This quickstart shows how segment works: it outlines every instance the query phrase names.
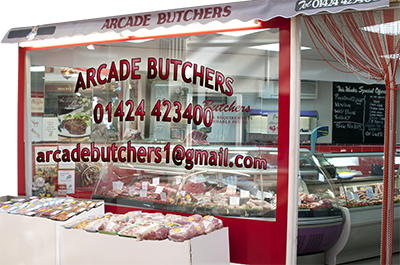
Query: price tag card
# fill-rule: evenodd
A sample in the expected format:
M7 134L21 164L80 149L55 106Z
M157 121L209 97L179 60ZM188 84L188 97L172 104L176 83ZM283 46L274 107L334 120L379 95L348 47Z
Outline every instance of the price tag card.
M197 183L197 175L193 175L195 174L191 175L191 182Z
M354 199L356 200L360 200L359 197L360 196L356 193L353 193Z
M140 197L147 197L147 189L145 190L140 190Z
M134 185L132 185L129 189L128 195L129 194L131 196L133 196L133 192L132 192L134 188Z
M257 198L261 200L263 200L262 196L263 196L262 192L260 191L258 191L256 195L256 199Z
M230 205L232 205L239 206L240 200L240 198L238 197L230 197Z
M160 182L160 178L158 177L152 179L152 183L153 185L158 186Z
M367 186L366 188L367 192L368 190L372 192L373 192L373 190L371 186Z
M155 193L159 193L160 194L163 190L164 187L162 186L157 186Z
M353 186L353 190L354 192L357 191L357 187Z
M341 186L339 187L340 193L340 195L344 195L345 193L345 191L343 187Z
M199 174L198 176L197 174L197 182L206 182L206 180L203 174Z
M367 197L372 198L374 198L375 197L373 192L371 192L373 191L369 189L365 190L367 191Z
M272 192L264 192L264 198L273 198L274 197L274 193Z
M113 189L119 190L123 190L122 189L124 185L124 183L120 181L115 181L111 184L113 184Z
M355 199L354 198L353 193L351 191L347 191L347 193L346 193L349 200Z
M186 191L183 190L179 193L183 196L187 195L186 194Z
M227 189L227 191L225 192L232 194L232 193L236 193L236 189L237 189L236 185L232 185L228 184Z
M161 201L167 201L166 193L165 192L162 192L160 193Z
M148 190L148 182L147 181L143 181L142 184L142 190Z
M176 184L180 184L182 180L182 178L181 177L177 177L175 178Z
M329 195L333 198L335 198L335 196L333 192L329 189L327 190Z
M249 198L250 196L250 195L249 191L245 190L240 190L240 198Z
M299 205L303 204L301 203L301 199L302 198L298 197L298 205Z
M206 196L211 196L211 193L210 192L206 192L205 195Z

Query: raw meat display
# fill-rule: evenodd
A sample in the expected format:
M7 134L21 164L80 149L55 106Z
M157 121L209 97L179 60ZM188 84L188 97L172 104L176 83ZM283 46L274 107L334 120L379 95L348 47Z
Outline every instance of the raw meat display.
M201 132L197 130L192 130L186 137L184 140L184 143L188 143L201 144L207 144L208 146L209 142L206 140L208 136L206 133Z
M70 134L77 135L81 135L85 134L87 126L87 124L82 120L77 118L74 118L70 119L62 121L62 125Z
M54 220L60 221L64 221L78 214L91 209L99 206L103 204L103 202L97 202L86 200L77 199L71 198L39 198L34 196L27 199L23 199L16 202L11 202L13 201L2 203L0 206L0 212L7 212L11 214L22 214L27 216L31 216L47 218Z
M95 216L76 221L71 223L67 223L64 227L70 229L81 229L90 232L97 232L117 235L127 237L135 238L140 241L145 240L164 240L168 239L177 242L182 242L190 239L196 236L200 236L211 232L223 228L223 221L216 217L208 215L204 217L198 214L190 216L183 216L175 214L170 214L164 215L161 213L143 213L139 211L135 211L124 214L112 214L108 213L102 216Z

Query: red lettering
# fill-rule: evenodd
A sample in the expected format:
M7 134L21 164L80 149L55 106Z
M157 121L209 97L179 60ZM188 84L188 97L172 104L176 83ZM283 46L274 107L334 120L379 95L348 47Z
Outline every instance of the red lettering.
M108 81L106 82L110 83L112 78L116 79L115 80L115 81L119 81L118 78L117 70L115 64L113 60L110 67L110 71L108 77Z
M217 17L220 18L221 16L222 8L220 7L215 7L214 9L214 13L212 17L213 18Z
M109 28L114 28L114 29L118 26L116 25L118 20L116 18L112 18L114 19L111 19L111 23Z
M166 65L165 74L161 73L163 72L162 69L162 63L163 59L161 58L159 58L159 75L162 80L164 80L168 79L169 73L169 59L166 59Z
M194 12L193 20L198 19L202 19L203 15L203 11L204 13L203 9L197 10L199 9L195 9Z
M144 19L143 26L148 26L151 24L149 23L151 19L151 15L149 13L148 15L144 15Z
M140 16L135 16L135 19L134 26L140 26L142 24L143 20L144 19Z
M142 163L144 163L146 159L145 160L146 155L146 151L145 147L141 146L143 147L139 147L137 151L137 160Z
M76 85L75 89L75 93L77 93L80 87L83 90L87 89L86 88L84 80L81 72L79 72Z
M107 66L108 65L104 63L100 65L97 71L97 80L99 84L104 84L108 81L105 79L101 79L101 72L103 68L104 70Z
M224 80L225 80L224 76L221 72L217 71L216 70L215 79L215 89L217 92L220 88L221 91L224 91L223 86Z
M109 19L106 19L106 20L101 29L107 28L108 30L110 28L109 23L110 23Z
M180 21L182 17L182 15L184 11L178 11L175 13L179 16L178 17L176 21L176 22L180 22Z
M138 74L136 74L136 70L139 70L139 66L136 66L136 63L140 63L141 62L141 58L132 58L132 74L131 79L140 79L140 75Z
M157 75L157 70L156 66L157 64L157 60L155 58L149 57L148 60L148 71L147 78L150 79L154 79Z
M130 18L129 16L126 24L125 27L129 27L127 26L132 27L133 25L133 19L130 15Z
M87 88L90 88L90 83L92 83L94 87L95 86L97 85L94 79L96 74L96 69L94 68L89 68L88 70L87 68L86 74L87 80L86 84L87 82Z
M123 28L127 25L123 26L121 24L121 22L127 18L124 17L120 18L120 19L118 23L118 28Z
M233 90L232 85L234 81L231 77L227 77L229 78L226 78L226 82L225 83L228 88L228 91L222 92L224 93L228 96L232 96L233 92Z
M58 149L54 151L53 156L53 160L56 162L61 162L61 160L58 156L57 158L57 155L60 154L61 150Z
M82 148L81 153L81 159L83 162L87 162L89 161L90 151L87 147L83 147L85 148Z
M212 85L208 82L210 81L214 78L210 75L214 75L215 71L213 69L207 68L206 69L205 83L205 87L210 88L208 89L212 89L214 88L213 85Z
M171 59L171 64L175 65L174 66L174 78L175 82L177 80L178 70L178 65L181 65L182 63L182 61L181 60Z
M183 18L183 20L187 22L191 20L193 17L189 18L188 17L189 13L193 13L193 11L191 10L187 10L184 15Z
M196 64L194 64L193 75L193 84L196 84L196 80L198 80L195 78L199 77L200 79L200 86L203 86L204 80L203 81L204 73L204 66L200 66L200 72L197 72L197 69L198 65Z
M224 12L225 14L221 15L224 17L228 17L231 13L231 9L230 11L231 7L232 6L228 6L224 7Z
M158 19L157 24L164 24L166 20L166 14L164 13L158 13Z
M183 78L184 82L188 83L191 83L192 79L191 78L187 78L186 75L186 67L192 67L192 63L189 62L185 62L182 67L182 80Z
M120 61L120 81L122 81L128 79L130 75L130 65L128 60L124 59L123 59L121 60ZM124 65L126 69L126 73L124 75Z
M205 8L205 13L203 18L206 19L207 19L211 18L212 10L212 8Z

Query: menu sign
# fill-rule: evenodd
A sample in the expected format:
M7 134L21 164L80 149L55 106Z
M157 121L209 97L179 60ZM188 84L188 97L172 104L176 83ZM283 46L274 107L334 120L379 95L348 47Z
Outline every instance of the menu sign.
M384 143L384 138L385 103L385 85L371 85L352 83L344 83L334 82L333 85L332 134L332 139L333 143Z

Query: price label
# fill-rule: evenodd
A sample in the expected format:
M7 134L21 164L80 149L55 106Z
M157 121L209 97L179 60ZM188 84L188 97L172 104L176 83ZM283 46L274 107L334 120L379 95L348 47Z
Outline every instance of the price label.
M245 190L240 190L240 198L249 198L250 196L250 195L249 191Z
M263 200L262 195L263 197L263 193L260 191L258 191L256 195L256 199L257 198L261 200Z
M183 190L179 193L183 196L187 195L186 194L186 191Z
M345 193L345 191L343 187L341 186L339 187L340 193L340 195L344 195Z
M229 193L236 193L236 189L237 189L236 185L229 185L228 183L227 190L226 192Z
M161 201L167 201L166 193L165 192L162 192L160 193Z
M152 179L152 183L153 185L158 186L160 182L160 178L158 177Z
M143 181L142 184L142 190L146 190L147 192L148 188L148 182L147 181Z
M354 199L356 200L360 200L359 197L360 196L356 193L353 193Z
M147 189L145 190L140 190L140 197L147 197Z
M272 192L264 192L264 198L273 198L274 197L274 193Z
M239 206L240 198L238 197L230 197L230 205Z
M329 189L327 190L329 195L333 198L335 198L335 196L333 192Z
M349 200L353 200L354 198L353 193L351 191L347 191L347 193L346 193Z
M197 183L197 175L193 175L195 174L191 175L191 182Z
M175 178L176 184L180 184L182 180L182 178L181 177L177 177Z
M160 194L163 190L164 187L162 186L157 186L155 193L159 193Z
M357 191L357 187L353 186L353 190L354 192Z
M372 198L374 198L375 197L373 192L371 192L373 191L368 189L366 190L367 192L367 197Z
M299 205L303 204L301 203L301 199L302 198L298 197L298 205Z

